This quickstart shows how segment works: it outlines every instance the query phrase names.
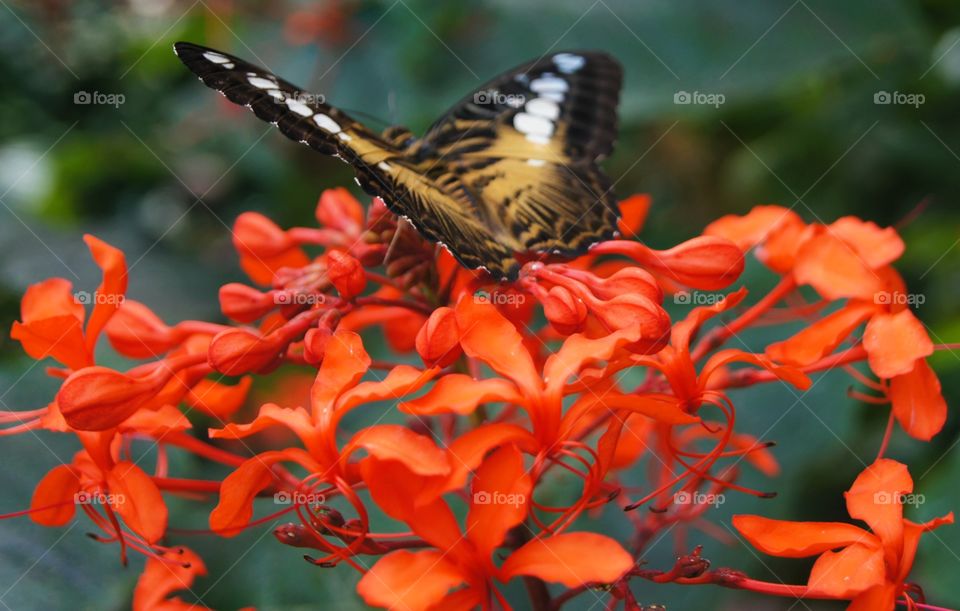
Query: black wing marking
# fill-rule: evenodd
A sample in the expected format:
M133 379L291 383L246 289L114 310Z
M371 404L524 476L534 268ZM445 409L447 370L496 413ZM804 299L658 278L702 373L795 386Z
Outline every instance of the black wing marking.
M338 109L328 105L318 96L307 93L261 68L224 52L184 42L173 45L177 55L204 83L234 102L249 107L259 118L275 124L283 134L325 154L339 156L354 167L359 185L370 194L381 197L393 212L405 217L427 238L443 245L466 267L488 269L498 275L516 275L516 262L512 261L513 268L501 270L501 262L511 259L513 253L500 244L478 220L474 213L443 188L446 182L436 182L419 174L406 161L406 152L391 142L397 137L382 138Z
M436 149L454 146L457 151L467 153L484 151L483 141L490 142L504 128L522 135L532 145L545 145L554 137L561 136L561 152L567 160L600 160L612 152L617 134L617 109L623 77L621 65L608 54L592 51L565 51L552 54L512 69L491 80L457 103L429 128L423 139L425 145ZM533 147L492 152L491 156L527 157L544 152Z

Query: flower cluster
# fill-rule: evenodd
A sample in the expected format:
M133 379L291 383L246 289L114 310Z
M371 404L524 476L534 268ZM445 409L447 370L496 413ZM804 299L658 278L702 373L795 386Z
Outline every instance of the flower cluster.
M664 251L638 241L649 199L636 195L622 202L621 236L572 261L528 260L515 283L502 283L463 268L375 200L366 209L343 188L323 192L316 209L317 227L282 228L256 212L236 219L233 243L254 286L235 282L219 288L219 301L228 323L188 320L169 325L142 303L126 298L128 279L124 253L90 235L85 238L103 279L87 300L79 300L70 281L53 277L28 288L11 334L32 358L57 362L47 372L63 381L53 401L37 410L0 412L3 436L42 428L75 436L80 448L70 464L56 466L38 483L28 509L18 513L51 528L71 522L80 508L99 531L98 541L117 544L123 561L132 549L149 558L132 599L135 609L166 608L208 570L196 552L172 543L165 498L172 495L213 503L208 529L222 538L283 519L273 531L278 544L304 549L313 565L359 571L358 595L369 605L391 609L510 608L503 585L523 580L534 608L556 608L590 589L629 609L641 609L631 582L714 584L768 595L851 600L851 609L890 609L924 602L921 589L907 580L921 534L953 520L952 514L922 524L905 520L900 498L914 489L906 466L883 457L895 421L916 440L929 441L944 425L947 407L927 358L937 349L910 308L904 283L892 266L905 247L895 230L848 216L828 225L807 223L785 207L765 206L715 221L701 235ZM761 516L736 516L734 526L756 549L785 557L820 555L805 586L763 582L733 568L710 569L698 547L664 571L642 567L636 560L653 537L675 527L679 542L727 494L773 495L739 483L744 465L772 478L779 473L771 442L736 429L736 388L773 382L804 391L815 374L843 367L868 390L851 394L871 404L890 406L890 424L876 460L857 479L845 497L850 516L868 523L870 531L847 523L790 523ZM278 388L264 383L281 367L310 372L309 395L294 400L280 392L248 413L250 389ZM805 321L801 330L755 353L728 346L745 328ZM756 298L737 286L748 250L781 278L774 289ZM169 452L185 452L228 468L221 482L169 472ZM590 516L617 506L636 536L618 541ZM117 353L139 363L122 372L97 363L98 341L103 334ZM708 290L679 320L670 320L663 299ZM272 497L281 507L257 518L257 499ZM384 337L390 354L375 360L370 339ZM549 482L560 479L572 493L559 501ZM132 453L134 442L155 451Z

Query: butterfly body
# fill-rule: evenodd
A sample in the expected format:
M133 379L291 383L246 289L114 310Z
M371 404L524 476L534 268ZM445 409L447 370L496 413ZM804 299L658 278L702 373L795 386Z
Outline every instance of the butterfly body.
M367 192L382 199L393 212L407 219L423 236L446 247L463 265L475 269L481 268L502 279L515 279L519 270L518 253L547 253L574 256L584 253L593 244L614 237L619 213L609 180L596 163L611 152L616 135L616 109L622 75L618 63L605 54L593 52L566 52L554 54L504 73L453 106L419 138L398 125L377 134L324 101L237 57L189 43L176 43L175 52L202 81L236 103L250 107L257 116L276 125L282 133L325 154L337 156L355 169L358 183Z

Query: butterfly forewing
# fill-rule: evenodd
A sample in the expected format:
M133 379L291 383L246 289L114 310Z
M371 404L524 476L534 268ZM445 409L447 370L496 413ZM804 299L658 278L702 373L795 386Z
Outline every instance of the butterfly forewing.
M427 238L445 246L465 267L486 269L499 278L514 279L519 271L518 252L581 254L592 244L614 236L618 211L608 181L595 162L611 151L616 134L616 106L622 77L618 63L602 53L556 53L503 74L456 104L418 140L408 138L403 128L391 128L381 137L318 97L304 92L269 72L223 52L187 43L175 44L177 55L203 82L237 103L250 107L259 118L276 124L284 134L323 153L337 155L353 166L363 189L382 198L391 210L407 219Z

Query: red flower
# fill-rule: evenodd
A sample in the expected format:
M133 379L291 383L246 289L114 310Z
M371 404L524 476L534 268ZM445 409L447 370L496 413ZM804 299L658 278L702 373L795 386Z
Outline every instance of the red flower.
M207 570L201 558L189 548L181 548L167 551L157 557L149 558L134 590L133 599L133 611L177 611L191 609L202 611L208 607L188 603L176 597L169 598L172 593L182 590L190 590L197 576L207 576Z
M127 272L123 252L90 235L85 235L84 239L103 274L101 283L92 294L84 292L73 294L71 283L65 279L55 278L33 285L26 292L21 303L21 321L13 324L10 337L21 342L25 351L36 360L51 357L70 369L79 369L94 364L94 349L100 333L123 301L127 286ZM94 303L89 319L84 327L85 303Z
M632 557L614 540L594 533L570 533L533 539L513 550L499 568L492 561L493 552L502 545L510 530L524 521L528 511L532 482L524 467L521 453L509 444L493 452L478 469L472 483L465 530L461 530L449 505L439 498L418 505L417 491L424 485L418 475L399 462L370 457L361 463L364 479L378 505L392 517L405 523L435 549L413 552L404 550L393 552L380 559L360 581L357 591L369 605L393 609L489 608L494 597L506 608L510 608L495 587L496 581L507 582L519 576L530 576L572 587L590 583L613 583L634 565Z
M862 472L845 496L850 516L868 523L872 532L844 523L789 522L748 515L734 516L734 525L751 544L769 555L793 558L820 555L813 567L807 586L806 595L851 600L850 611L893 611L899 597L904 596L910 601L910 591L905 585L913 563L921 535L942 525L953 523L953 513L921 524L903 519L903 499L913 492L913 482L905 466L893 460L880 459ZM839 552L830 551L841 547Z
M212 437L234 439L243 438L273 426L285 426L299 438L305 449L291 448L263 453L247 460L223 482L219 503L210 516L211 528L227 536L237 535L252 516L254 496L274 483L272 465L282 462L296 463L319 477L321 482L333 483L347 490L354 475L349 471L347 458L355 451L364 449L371 455L406 461L414 471L423 475L436 474L446 475L450 469L447 458L429 439L398 426L380 425L359 431L340 451L336 434L341 419L351 410L365 403L399 397L417 390L432 378L436 370L421 371L405 365L396 366L383 380L360 382L372 363L357 334L340 329L330 338L311 393L310 412L301 407L287 408L272 404L263 405L257 417L248 424L227 424L224 428L209 431Z

